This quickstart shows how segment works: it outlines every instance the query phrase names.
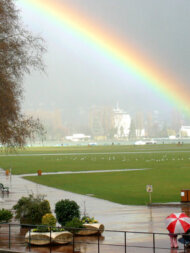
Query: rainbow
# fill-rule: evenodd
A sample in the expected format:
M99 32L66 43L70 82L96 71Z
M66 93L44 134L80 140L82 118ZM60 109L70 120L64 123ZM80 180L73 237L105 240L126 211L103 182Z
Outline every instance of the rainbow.
M173 105L179 109L188 112L190 107L190 96L184 88L183 84L181 84L172 79L170 75L166 74L151 62L134 49L111 34L106 31L96 24L95 24L88 18L65 5L66 4L58 0L19 0L23 5L31 10L39 12L59 25L64 29L70 30L72 34L85 42L85 43L92 44L94 49L98 51L113 61L131 75L137 79L143 85L147 86L163 97Z

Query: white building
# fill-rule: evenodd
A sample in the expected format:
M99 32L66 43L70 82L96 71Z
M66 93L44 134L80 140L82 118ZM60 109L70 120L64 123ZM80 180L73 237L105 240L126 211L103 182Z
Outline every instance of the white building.
M139 137L137 138L141 137L145 137L145 129L144 128L142 129L136 129L136 137Z
M127 137L128 137L130 129L131 122L131 118L129 114L122 110L117 106L114 110L113 108L114 126L116 129L116 133L114 137L118 138Z
M180 130L179 133L180 131L180 136L183 137L190 137L190 126L181 126Z
M92 136L88 136L84 134L80 133L76 134L71 135L73 136L66 136L65 139L71 141L75 142L82 141L86 141L90 139L91 137Z

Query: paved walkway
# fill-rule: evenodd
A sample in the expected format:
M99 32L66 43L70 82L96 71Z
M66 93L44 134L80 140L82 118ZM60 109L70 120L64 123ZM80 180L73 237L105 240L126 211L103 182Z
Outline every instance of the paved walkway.
M41 185L28 181L24 179L19 176L5 176L5 172L2 170L0 170L0 181L6 186L10 186L10 194L8 195L6 194L0 195L0 207L3 208L11 209L21 196L26 196L31 193L38 194L44 194L49 201L53 212L55 204L59 200L68 198L76 201L80 205L82 215L84 211L90 216L94 216L97 220L105 225L105 229L110 230L121 230L145 232L161 232L166 233L165 224L165 217L172 212L181 212L181 207L157 207L137 206L133 206L123 205L100 199L88 196L73 193L49 187ZM123 243L123 234L109 233L105 237L106 241L118 243ZM149 240L148 236L138 235L134 236L132 234L128 236L128 240L134 240L139 242ZM169 241L166 237L166 246L169 246Z
M0 154L0 157L9 157L26 156L71 156L76 155L74 156L89 155L112 155L129 154L144 154L161 153L185 153L190 153L190 150L148 150L144 151L140 150L142 151L130 151L116 152L118 151L112 152L90 152L84 153L80 152L74 153L76 152L64 153L45 153L21 154Z
M68 171L52 172L43 172L43 175L48 175L65 174L78 174L99 173L115 172L132 171L137 171L146 170L150 170L150 168L142 168L140 169L125 169L109 170L98 170L82 171ZM32 176L37 176L37 173L32 173L30 174L26 174L18 175L19 177Z

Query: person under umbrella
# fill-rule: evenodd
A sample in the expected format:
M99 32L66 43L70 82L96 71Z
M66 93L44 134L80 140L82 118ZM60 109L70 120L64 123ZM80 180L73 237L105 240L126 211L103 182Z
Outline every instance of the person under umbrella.
M189 217L184 213L171 213L166 219L166 227L170 233L169 234L170 238L171 248L178 248L177 239L177 235L179 234L183 234L187 232L190 228L190 217Z
M188 230L187 230L185 234L182 235L182 236L178 241L182 243L183 245L184 243L186 248L190 248L190 229Z
M177 237L177 235L175 234L169 234L170 240L171 248L178 248Z

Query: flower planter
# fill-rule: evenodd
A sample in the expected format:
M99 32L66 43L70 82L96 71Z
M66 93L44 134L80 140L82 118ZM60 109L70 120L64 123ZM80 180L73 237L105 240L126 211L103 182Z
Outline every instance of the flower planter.
M27 232L25 236L25 242L26 242L33 245L47 245L51 243L60 244L66 244L72 241L73 236L72 233L71 233L67 231L64 231L60 232L31 232ZM51 233L51 237L50 239L50 235Z
M37 172L39 177L40 176L42 175L42 170L38 170Z
M6 176L9 176L10 172L11 171L7 170L5 172Z
M62 231L64 232L53 232L52 238L54 243L59 244L66 244L70 242L72 242L73 238L73 237L72 233L71 233L67 231Z
M90 235L94 235L103 233L104 229L104 225L99 223L94 223L88 224L90 223L86 223L84 224L83 224L86 229L81 230L77 232L77 235L83 235L85 236Z

